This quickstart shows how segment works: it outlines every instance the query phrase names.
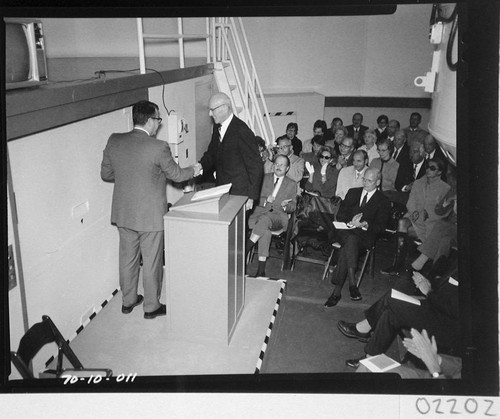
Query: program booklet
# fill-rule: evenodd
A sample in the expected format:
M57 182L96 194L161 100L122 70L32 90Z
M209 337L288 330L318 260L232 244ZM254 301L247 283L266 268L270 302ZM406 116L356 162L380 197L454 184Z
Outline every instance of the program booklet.
M232 184L233 183L228 183L230 184L225 184L220 186L207 189L200 191L195 193L191 199L194 202L212 198L220 197L226 193L228 193L231 188Z
M401 364L384 354L380 354L372 357L360 360L360 363L366 367L372 372L385 372L397 367L401 365Z

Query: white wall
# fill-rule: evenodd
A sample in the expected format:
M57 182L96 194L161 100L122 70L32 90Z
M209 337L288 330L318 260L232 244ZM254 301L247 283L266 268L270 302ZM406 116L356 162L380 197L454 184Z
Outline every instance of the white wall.
M98 309L100 305L119 286L117 257L118 249L118 232L110 223L110 215L113 184L103 182L100 177L100 165L104 148L110 133L129 130L129 115L121 110L9 142L8 147L11 162L13 186L16 196L19 223L18 225L25 283L29 325L40 321L43 314L49 315L60 329L63 336L69 339L94 308ZM74 206L88 201L89 212L74 217L72 211Z
M373 96L428 97L427 93L413 85L414 78L430 70L432 51L428 38L431 4L419 5L398 5L395 15L331 17L245 17L243 21L254 60L264 93L315 92L328 96ZM67 18L48 19L44 17L43 22L48 57L138 57L137 29L135 18ZM149 18L144 20L145 31L157 33L177 33L177 18ZM161 44L148 42L146 56L178 56L177 43ZM205 18L185 18L184 23L184 33L205 33ZM185 56L201 57L206 55L205 42L185 42Z
M430 70L432 51L428 38L430 16L432 5L398 5L395 15L343 17L251 17L243 19L258 74L265 93L279 92L315 91L326 96L373 96L428 97L427 93L413 85L414 78Z

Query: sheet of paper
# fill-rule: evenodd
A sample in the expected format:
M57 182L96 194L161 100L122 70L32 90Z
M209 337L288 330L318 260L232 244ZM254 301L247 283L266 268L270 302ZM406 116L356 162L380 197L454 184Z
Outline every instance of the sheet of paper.
M380 354L372 357L360 360L360 363L366 367L372 372L385 372L397 367L401 365L401 364L384 354Z
M333 221L334 227L337 229L350 229L355 227L348 227L346 223L342 222Z
M232 183L228 183L230 184L226 184L216 187L200 191L195 193L191 199L191 201L198 201L212 198L221 196L229 191L232 185Z
M421 302L417 299L394 289L392 289L391 292L391 297L399 300L408 302L417 305L421 306Z

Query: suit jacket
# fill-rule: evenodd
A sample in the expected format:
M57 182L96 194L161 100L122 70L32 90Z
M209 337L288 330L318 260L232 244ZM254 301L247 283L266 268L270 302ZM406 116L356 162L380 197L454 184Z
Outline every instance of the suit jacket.
M396 189L395 184L399 170L399 163L391 157L387 162L384 162L383 169L382 166L382 160L379 158L374 159L371 163L369 167L378 169L379 171L382 167L382 172L381 174L382 178L381 183L381 187L382 191L395 191Z
M366 231L360 228L349 230L358 235L369 247L373 245L378 234L385 230L390 213L390 202L381 191L377 190L363 208L360 208L360 201L363 189L362 187L349 189L345 198L342 202L336 217L338 221L347 223L352 220L353 216L361 212L363 214L361 221L368 221L368 228Z
M164 227L163 216L168 211L166 192L167 179L177 182L182 182L193 177L194 172L192 167L180 168L173 158L168 143L151 137L141 130L136 129L127 133L115 133L110 136L103 153L103 159L101 165L101 179L115 183L113 192L111 216L111 222L120 227L124 227L137 231L163 231Z
M407 184L411 183L413 180L413 164L411 163L408 144L405 141L405 143L399 152L396 160L399 164L398 172L395 184L396 190L401 191L401 188Z
M363 176L365 169L366 171L367 166L363 169L360 176L356 180L356 169L352 166L346 166L340 170L337 181L336 197L337 196L344 200L349 189L356 187L363 187Z
M407 139L407 142L410 147L415 142L419 142L423 144L425 138L428 134L429 133L425 130L419 127L415 131L411 131L411 130L409 126L403 129L405 131Z
M375 132L377 140L377 142L388 137L388 132L386 127L381 133L376 127Z
M248 126L234 115L226 131L222 143L219 139L219 133L218 128L214 123L212 138L207 150L204 154L200 161L203 167L204 172L216 173L216 186L232 183L230 194L246 196L257 201L259 197L259 193L263 172L261 159L255 136Z
M351 125L345 127L347 128L348 134L347 136L353 138L354 140L354 146L356 150L358 148L365 143L363 137L364 133L368 128L367 126L361 125L360 125L357 138L355 138L355 134L354 127L351 123Z
M282 222L283 228L286 228L288 221L288 213L294 212L296 207L297 183L288 177L284 177L275 199L272 203L267 203L267 197L272 194L274 187L274 173L269 173L264 175L259 202L255 208L252 217L258 217L269 212L279 215ZM281 206L281 201L291 199L284 209Z

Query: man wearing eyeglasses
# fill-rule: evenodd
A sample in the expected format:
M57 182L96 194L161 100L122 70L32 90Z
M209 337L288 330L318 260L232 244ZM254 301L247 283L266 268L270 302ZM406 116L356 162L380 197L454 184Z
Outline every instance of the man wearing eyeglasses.
M277 141L276 152L272 159L275 160L277 155L282 155L287 156L290 162L290 167L286 175L297 183L301 181L304 175L305 163L304 159L294 154L292 142L288 137L280 137ZM264 173L273 173L273 161L269 160L264 163ZM274 152L271 148L271 152L274 153Z
M335 231L336 238L342 246L339 253L338 262L331 280L335 287L332 293L323 306L332 307L338 304L341 298L341 292L345 282L348 278L350 296L351 300L356 301L363 299L356 285L355 273L357 269L360 250L372 248L376 238L385 228L390 212L390 203L388 199L378 188L381 181L380 170L373 168L367 168L363 176L363 187L349 189L345 198L342 202L336 217L337 221L346 223L347 229L339 229Z
M210 97L209 104L209 115L214 122L212 138L207 150L200 160L205 176L215 172L216 186L232 183L230 194L249 197L245 209L251 210L254 200L259 200L259 193L263 174L262 169L262 162L255 136L247 124L233 114L230 98L226 94L218 92Z
M159 107L154 103L144 100L135 104L132 109L134 127L132 131L125 133L115 133L111 135L104 150L101 166L101 178L105 181L114 183L111 214L111 222L117 226L119 234L119 278L122 295L122 313L127 314L144 301L144 317L149 320L166 314L166 306L159 301L163 276L164 226L163 216L168 210L166 192L167 178L178 183L199 175L201 167L198 163L191 167L181 168L174 160L167 142L155 139L156 133L163 119L159 116ZM137 294L140 265L142 259L144 296Z
M410 237L414 239L417 238L422 242L424 242L437 221L448 216L449 212L437 214L435 210L436 204L441 201L451 188L448 184L441 180L441 174L444 168L444 162L437 158L428 160L426 167L426 175L420 179L415 180L406 204L407 212L398 222L397 239L397 244L395 256L393 263L390 267L381 270L381 274L392 275L398 275L405 270L405 264L406 256L410 242Z

